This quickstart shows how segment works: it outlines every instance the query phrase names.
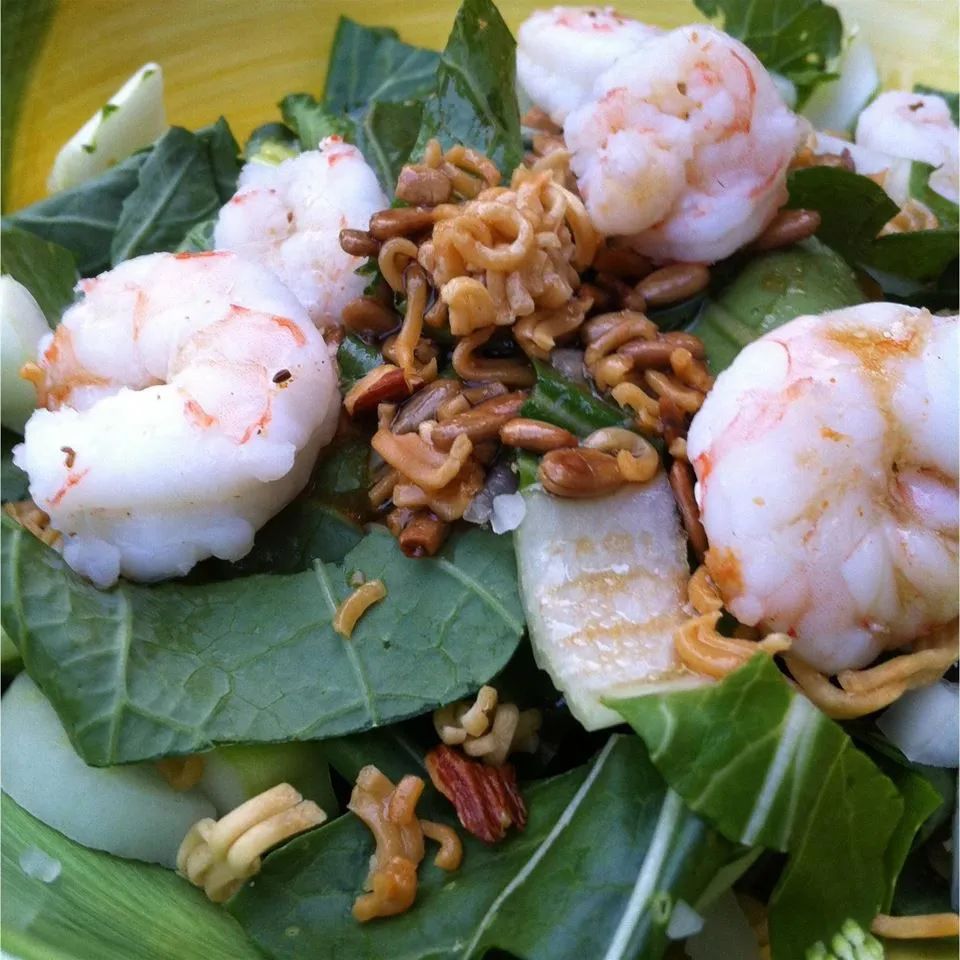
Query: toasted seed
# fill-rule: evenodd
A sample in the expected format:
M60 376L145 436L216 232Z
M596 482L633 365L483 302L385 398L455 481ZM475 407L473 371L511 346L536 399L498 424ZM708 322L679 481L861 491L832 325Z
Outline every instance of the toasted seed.
M502 396L508 392L507 388L501 383L497 381L487 381L463 388L462 393L471 406L475 406L487 400L497 396Z
M378 240L385 240L400 236L406 236L420 232L432 226L434 219L434 211L427 207L418 206L413 207L386 209L375 213L370 220L369 233Z
M604 495L619 489L625 482L614 456L601 451L584 448L571 448L550 451L544 455L539 468L539 478L545 489L554 495L567 498L586 498Z
M646 299L637 287L624 296L622 304L624 308L638 312L645 313L647 309L647 303Z
M696 263L686 264L680 263L660 268L647 276L637 286L637 291L642 294L649 305L658 306L669 304L684 300L703 290L708 286L710 279L709 269L705 265Z
M590 344L598 340L622 322L622 317L619 312L612 312L599 314L586 321L579 331L584 344Z
M351 229L342 229L339 235L340 247L348 254L360 257L375 257L379 253L380 243L366 231Z
M685 413L677 404L672 396L665 394L659 398L659 418L664 439L668 447L672 448L674 442L685 437L687 430L687 421Z
M441 170L418 165L410 165L402 168L399 176L395 193L397 198L411 204L433 206L448 201L452 193L452 185L450 179Z
M512 419L503 424L500 429L500 439L505 445L540 453L545 453L551 450L567 447L576 447L578 442L577 437L569 431L555 425L538 420L521 417Z
M342 312L343 325L350 331L358 333L367 333L381 336L393 330L400 325L401 319L394 311L375 298L366 296L361 296L347 303Z
M694 495L694 476L693 469L689 463L678 459L672 463L669 473L669 481L691 546L698 559L702 560L708 546L706 534L700 519L700 513Z
M653 340L635 339L629 341L618 348L617 353L632 360L634 369L642 370L647 368L668 367L671 354L676 347L662 339Z
M706 359L706 349L704 343L698 336L682 331L672 331L659 335L663 340L669 343L676 348L682 348L688 350L695 359L702 360Z
M580 295L593 301L594 308L601 310L607 310L613 303L613 299L611 295L608 291L593 283L583 282L579 289Z
M626 310L607 315L612 322L600 335L592 338L585 352L584 361L589 369L603 357L611 353L624 343L636 338L653 339L657 333L656 325L644 315ZM601 320L603 316L593 318L590 323ZM599 322L590 335L600 329Z
M457 381L449 379L438 379L416 392L399 410L390 427L391 431L396 434L401 434L414 431L426 420L435 419L440 406L459 393L459 385Z
M517 416L527 396L524 391L516 391L489 399L443 423L439 423L431 432L431 441L438 450L446 450L450 448L457 437L464 434L474 442L498 438L501 426L509 420Z
M628 248L604 246L600 248L594 258L592 266L598 273L611 275L619 278L636 281L648 275L652 271L652 266L649 260L641 254Z
M759 251L776 249L794 244L815 234L821 224L821 217L818 211L803 209L782 209L776 215L769 225L753 244L753 249Z

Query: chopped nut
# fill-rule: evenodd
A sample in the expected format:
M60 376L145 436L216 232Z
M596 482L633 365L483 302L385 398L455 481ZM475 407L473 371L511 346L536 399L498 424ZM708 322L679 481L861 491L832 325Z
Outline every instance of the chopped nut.
M434 381L415 393L400 409L390 427L392 432L399 435L417 430L424 421L437 418L439 409L449 400L458 395L460 387L456 380L441 379Z
M487 844L493 844L504 838L509 827L514 826L520 831L526 827L526 809L516 783L515 771L510 764L494 767L471 760L449 747L442 744L430 751L425 758L426 768L436 789L451 801L464 828Z
M404 554L409 557L433 556L439 551L450 531L450 526L425 508L412 513L400 531L395 535Z
M411 390L402 370L392 364L383 364L368 373L353 385L344 398L344 407L351 416L375 410L381 403L400 400L408 396Z

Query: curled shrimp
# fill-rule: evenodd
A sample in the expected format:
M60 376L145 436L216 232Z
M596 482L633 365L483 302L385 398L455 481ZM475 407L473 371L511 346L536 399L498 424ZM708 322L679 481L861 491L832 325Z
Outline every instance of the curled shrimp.
M362 293L367 280L354 272L364 261L343 251L338 240L341 228L367 229L371 215L388 205L375 175L357 148L342 142L338 136L324 139L318 150L309 150L276 166L252 161L241 170L237 192L220 211L214 234L215 248L232 250L273 270L304 305L316 325L322 329L340 326L343 306Z
M336 378L326 345L295 297L269 272L225 251L205 254L156 254L135 258L94 279L81 281L82 299L66 311L57 330L41 342L38 363L29 371L42 405L27 422L24 443L15 448L15 462L29 474L31 498L50 515L51 526L63 535L65 561L102 587L112 584L120 574L136 580L155 580L185 573L199 560L212 555L236 561L251 548L255 531L305 485L318 452L334 433L339 408Z
M661 30L623 16L610 7L559 7L536 11L522 23L518 31L517 72L520 85L535 105L546 111L555 123L561 124L572 110L589 101L594 83L601 74L620 58L634 52L648 40L662 34Z
M929 180L932 189L956 203L960 194L958 182L958 126L953 122L947 102L938 95L924 95L902 91L889 91L881 94L863 110L857 122L855 140L857 146L887 155L892 163L895 158L920 161L936 168Z
M792 321L748 345L719 378L689 430L688 453L698 478L697 493L709 542L707 566L729 609L744 623L792 635L796 655L827 673L864 666L884 650L900 647L955 619L958 611L958 319L892 303L871 303Z
M620 59L596 80L593 100L569 114L564 125L565 140L572 153L571 166L596 229L608 235L630 235L634 248L658 260L709 262L721 259L758 236L787 199L785 181L787 166L804 131L804 123L785 106L768 72L742 43L713 28L689 25L649 41L638 51Z

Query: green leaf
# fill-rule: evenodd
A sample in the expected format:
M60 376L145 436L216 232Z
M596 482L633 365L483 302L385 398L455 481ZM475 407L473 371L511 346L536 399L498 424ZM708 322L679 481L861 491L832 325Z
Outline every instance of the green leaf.
M2 624L22 653L26 668L48 695L78 752L89 764L104 765L200 751L215 743L321 739L381 725L432 709L475 690L507 662L524 630L511 541L477 529L453 537L437 558L409 560L386 530L377 526L338 564L313 563L309 571L287 575L261 575L202 585L173 582L152 587L124 583L102 592L71 572L60 556L4 517L2 521ZM358 574L384 581L389 595L365 613L348 641L333 631L331 621L339 602L352 592L350 581Z
M898 878L922 826L943 804L944 798L923 776L907 768L891 764L885 764L880 767L896 786L903 800L904 806L903 812L888 843L884 858L884 875L887 880L887 890L882 905L883 912L888 911L893 900Z
M28 478L26 473L14 465L12 457L12 447L22 440L11 431L4 428L0 431L0 488L0 498L2 502L23 500L28 496Z
M515 80L515 41L492 0L464 0L459 10L438 67L436 92L424 101L423 118L414 154L421 153L429 139L437 138L446 149L459 143L480 151L489 157L507 179L524 158Z
M624 413L617 407L591 394L588 389L577 384L567 378L549 364L535 360L534 364L537 375L537 382L521 409L521 416L545 421L562 427L582 438L601 427L625 425L626 421Z
M363 539L363 530L358 521L369 512L369 438L358 437L335 441L324 450L306 491L267 523L257 534L253 548L245 557L234 563L217 560L208 561L205 565L217 579L259 573L288 574L309 570L315 558L327 563L339 562Z
M422 103L414 101L405 103L391 103L375 102L358 118L354 134L354 141L376 173L386 193L392 198L401 169L410 156L414 148L424 108Z
M518 481L518 487L521 491L538 482L538 476L540 456L528 451L518 450L515 455L515 470Z
M805 949L819 940L827 941L849 917L867 928L886 899L890 882L888 850L899 845L898 826L904 814L904 801L894 785L866 755L857 750L845 732L789 686L770 657L759 655L716 686L651 698L644 697L611 702L646 742L656 768L692 809L707 818L729 840L789 852L790 858L769 903L773 958L803 957Z
M960 94L955 91L951 92L938 89L933 87L918 83L913 86L913 92L923 94L939 96L945 100L949 108L954 125L960 124Z
M929 187L930 176L936 168L931 165L914 161L911 165L909 188L910 196L927 206L937 217L942 227L952 227L955 233L959 222L958 217L958 204L949 200Z
M370 435L358 434L336 439L322 454L311 479L311 489L320 501L364 518L370 511L368 491L371 484L370 467Z
M815 167L794 171L788 179L789 207L815 209L821 214L821 224L816 236L841 254L850 264L876 270L884 288L899 294L899 286L893 278L927 281L935 281L958 255L958 231L950 228L878 236L879 230L900 210L881 187L868 178L839 168Z
M304 150L316 150L322 140L331 136L339 136L351 143L355 142L355 124L350 118L334 113L308 93L296 93L285 96L279 104L284 123L295 132Z
M422 106L419 102L397 103L374 102L350 116L335 114L309 94L288 95L280 104L285 121L297 134L304 149L315 149L324 137L336 135L357 146L376 173L386 192L392 197L399 172L414 146L420 124Z
M209 561L215 578L246 576L253 574L292 574L309 570L314 560L330 563L341 561L363 538L363 528L343 512L332 505L310 498L303 498L293 502L265 525L258 533L253 547L249 554L237 562Z
M44 39L57 6L57 0L3 0L0 10L0 88L3 92L0 126L0 149L2 156L0 175L4 200L9 179L9 167L22 100L30 81L34 64L41 51Z
M707 303L690 330L704 341L711 370L716 374L728 367L741 349L767 332L801 315L814 314L863 302L865 298L850 267L840 256L816 241L808 241L789 249L765 254L750 261L729 285Z
M788 177L789 207L818 210L821 218L821 224L816 234L819 239L838 252L853 265L863 261L880 230L900 209L878 184L866 177L840 168L811 167L794 171Z
M586 958L652 960L661 956L667 944L666 927L677 899L697 904L720 873L720 885L729 884L745 864L745 851L717 836L662 784L636 737L612 737L591 765L524 789L530 817L525 831L493 847L464 836L464 861L460 871L448 874L433 866L431 850L420 868L416 903L408 912L385 921L358 924L349 913L368 870L374 840L365 826L351 814L299 839L267 858L254 886L243 889L227 906L249 935L274 960L311 960L450 957L469 960L499 949L526 960L562 960Z
M135 957L167 957L182 960L258 960L261 956L230 916L206 899L202 892L165 868L127 861L80 846L28 814L4 793L0 802L3 821L2 864L2 949L23 960L125 960ZM26 873L21 864L40 853L58 862L60 874L49 884Z
M271 122L257 127L251 134L244 146L243 155L246 162L256 158L262 162L277 163L296 155L300 150L300 145L295 132L283 123Z
M744 42L767 68L788 77L797 87L801 102L817 83L833 77L827 70L831 60L841 54L843 27L839 12L821 0L793 0L789 3L772 0L695 0L696 6L709 17L723 16L723 30Z
M226 203L234 194L241 166L240 159L240 149L225 119L221 115L214 124L196 131L195 136L203 143L212 172L215 185L222 204Z
M960 235L955 227L886 235L878 238L872 245L863 265L888 274L923 281L935 281L960 254Z
M214 216L192 226L187 232L175 251L191 253L209 251L214 249L214 232L217 220Z
M384 362L382 355L376 347L368 344L355 334L347 334L338 348L337 358L340 374L340 384L342 392L347 392L357 381Z
M179 127L171 127L150 151L140 171L137 188L125 198L111 245L111 261L113 265L139 255L160 251L175 250L193 227L215 217L221 205L229 199L235 188L239 167L237 159L238 148L222 118L213 126L196 134Z
M127 197L137 189L140 171L152 151L147 150L135 154L105 173L73 188L58 193L18 211L4 220L4 224L21 228L68 249L75 256L81 276L95 275L111 266L111 244Z
M340 16L331 51L327 77L322 100L327 109L335 113L355 111L379 101L400 101L425 97L433 91L439 56L436 52L412 46L400 41L397 32L390 28L364 26L346 17Z
M73 289L79 278L73 255L66 248L47 241L27 231L4 225L0 230L0 272L11 276L25 286L37 302L50 325L56 326L64 309L72 303L74 298Z
M887 912L895 916L906 916L953 912L949 882L931 866L926 849L921 848L913 851L907 859L898 877L892 903Z

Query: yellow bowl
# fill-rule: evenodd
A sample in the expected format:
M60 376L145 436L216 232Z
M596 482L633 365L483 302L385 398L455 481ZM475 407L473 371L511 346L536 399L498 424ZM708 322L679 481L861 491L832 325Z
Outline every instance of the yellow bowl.
M279 118L276 104L286 92L322 90L328 52L339 13L365 23L393 25L410 42L437 48L443 46L457 3L362 0L183 0L60 0L49 22L21 104L5 191L7 209L14 210L45 195L45 182L57 150L141 64L154 59L164 67L169 122L194 129L225 114L240 142L257 125ZM957 86L958 5L955 0L834 0L848 25L857 24L877 56L886 85L907 87L918 81L950 90ZM629 14L666 27L702 19L690 0L641 0L620 9ZM892 946L887 950L890 960L930 960L957 956L955 942ZM513 29L533 8L551 5L547 0L503 0L499 7ZM47 3L24 0L33 17Z
M121 82L146 61L157 60L165 69L168 113L171 123L195 129L225 114L240 142L255 126L278 117L276 103L286 93L303 90L318 93L322 89L327 55L338 14L343 13L365 23L395 25L406 40L425 46L442 47L457 3L368 0L191 0L60 0L48 29L21 107L5 195L11 210L43 197L47 175L59 146L115 92ZM877 56L887 85L903 86L920 81L946 89L956 89L958 14L957 0L834 0L849 24L858 24ZM623 7L624 12L667 27L702 19L690 0L639 0ZM504 0L499 7L513 28L534 8L548 6L554 0ZM23 0L34 11L47 3Z

